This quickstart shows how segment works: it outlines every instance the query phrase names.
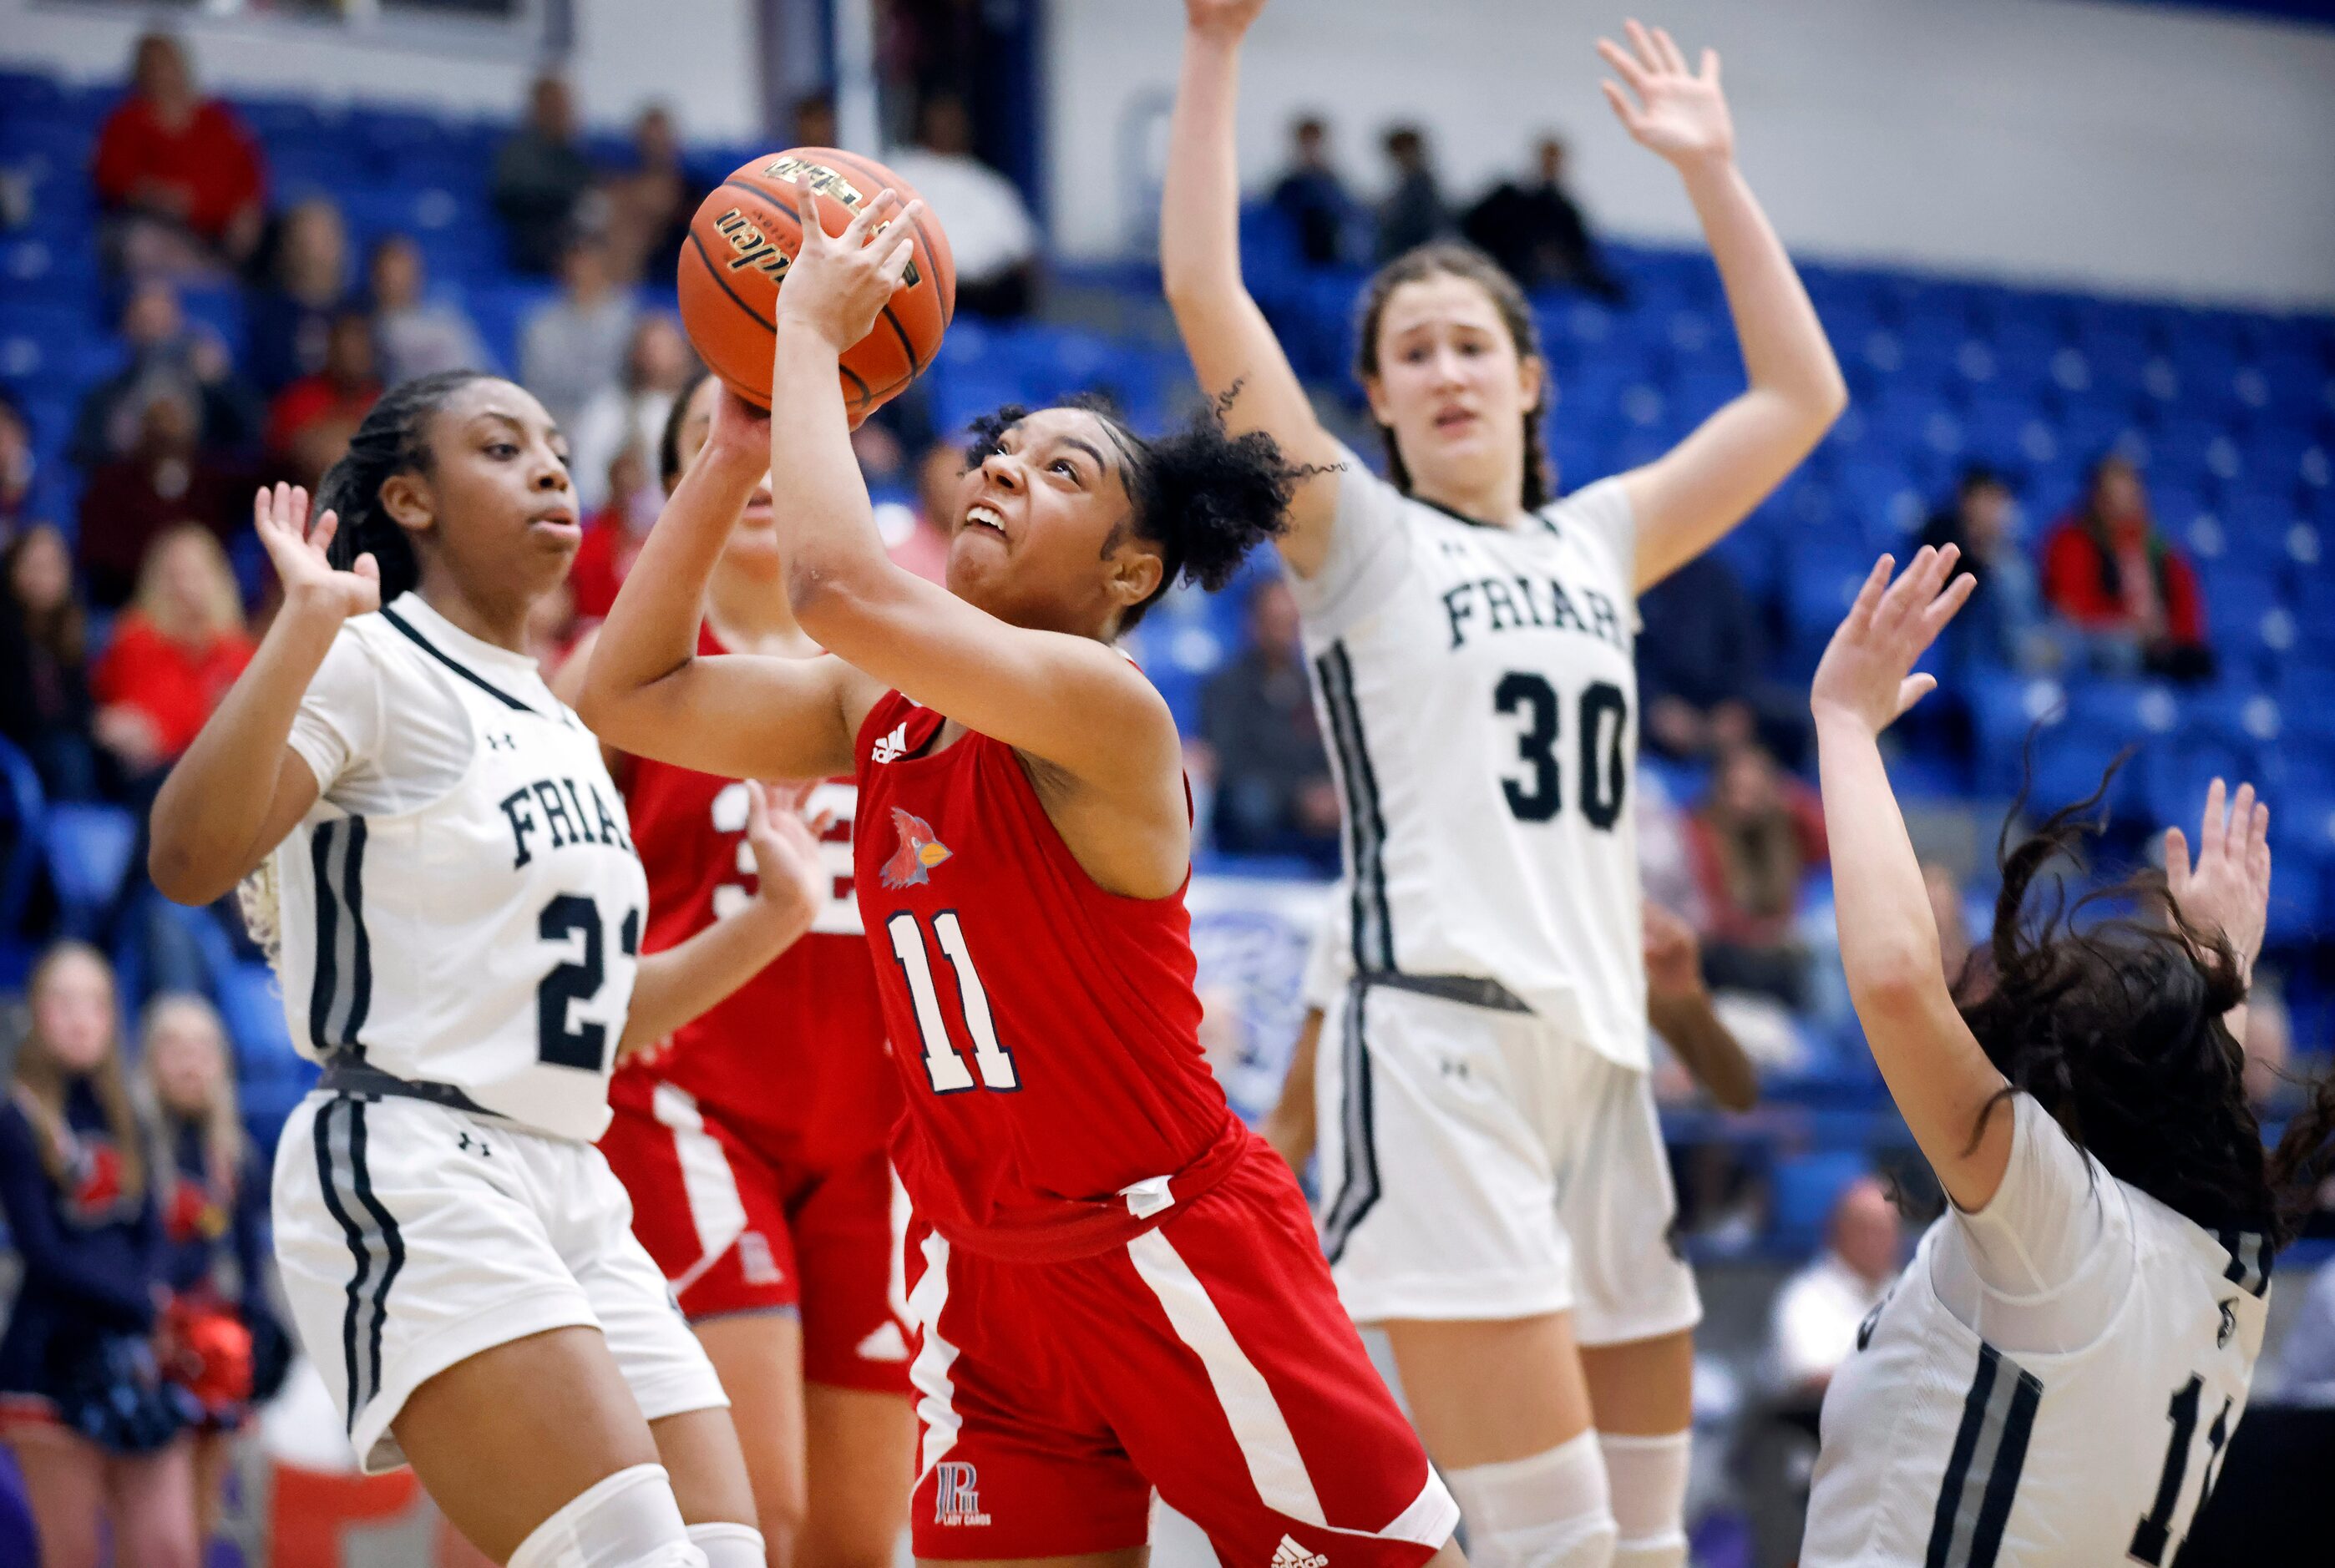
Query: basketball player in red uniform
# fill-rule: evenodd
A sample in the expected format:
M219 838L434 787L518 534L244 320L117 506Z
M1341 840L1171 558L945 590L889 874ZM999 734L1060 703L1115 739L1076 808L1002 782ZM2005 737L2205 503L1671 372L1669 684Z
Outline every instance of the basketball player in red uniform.
M906 214L888 191L837 238L809 233L779 299L772 419L765 424L725 394L709 445L733 469L760 470L759 441L788 481L778 526L790 596L805 631L838 657L814 662L696 655L697 597L724 544L712 508L655 529L606 624L583 688L586 719L617 745L733 777L816 777L855 767L862 793L857 884L906 1102L894 1157L916 1209L907 1253L921 1441L911 1524L919 1558L1141 1563L1152 1489L1205 1528L1225 1561L1255 1568L1452 1568L1457 1512L1341 1310L1300 1194L1286 1167L1233 1116L1202 1058L1187 907L1191 821L1176 727L1163 699L1111 643L1180 576L1216 586L1279 522L1293 478L1267 437L1229 438L1212 422L1153 443L1084 408L1009 411L989 422L964 479L944 592L887 561L850 450L837 357L869 328L907 262L908 246L869 232Z
M833 893L808 934L742 988L611 1081L612 1122L599 1147L634 1200L635 1233L660 1265L728 1390L773 1566L869 1568L888 1563L906 1514L913 1427L896 1193L886 1147L901 1102L851 879L855 787L832 779L811 786L806 809L824 828ZM703 526L726 533L727 544L703 586L697 651L803 659L820 654L788 611L763 470L683 487L708 442L717 385L702 375L677 399L661 440L660 469L672 500L658 528ZM612 759L649 884L648 951L684 940L749 900L754 866L744 837L749 784L635 754ZM590 652L589 636L560 673L561 694L572 700Z

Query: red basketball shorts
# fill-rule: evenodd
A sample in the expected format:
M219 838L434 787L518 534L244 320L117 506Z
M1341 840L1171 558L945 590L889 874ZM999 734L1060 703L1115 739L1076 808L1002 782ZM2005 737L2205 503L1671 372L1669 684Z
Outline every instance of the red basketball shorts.
M1324 1559L1341 1568L1417 1568L1451 1537L1458 1513L1342 1309L1296 1183L1261 1141L1253 1143L1228 1176L1130 1244L1068 1263L1005 1263L954 1247L919 1219L911 1223L907 1260L921 1445L911 1521L916 1555L934 1559L1045 1557L1137 1546L1148 1540L1151 1489L1205 1529L1223 1562L1253 1567Z
M634 1202L634 1230L667 1278L683 1313L693 1322L740 1312L793 1310L800 1315L806 1381L885 1392L906 1392L908 1348L897 1266L906 1205L880 1149L837 1168L814 1171L765 1155L749 1136L673 1085L626 1073L611 1084L613 1118L598 1146Z

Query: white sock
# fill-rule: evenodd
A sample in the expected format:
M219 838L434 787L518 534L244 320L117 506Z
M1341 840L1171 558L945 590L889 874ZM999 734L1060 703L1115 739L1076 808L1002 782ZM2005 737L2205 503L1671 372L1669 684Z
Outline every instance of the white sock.
M644 1463L613 1473L571 1500L529 1534L509 1559L509 1568L710 1568L705 1553L692 1543L664 1466Z
M733 1522L719 1522L687 1526L688 1539L702 1552L709 1568L767 1568L766 1543L760 1530L752 1526Z
M1610 1568L1617 1529L1595 1432L1586 1430L1573 1439L1533 1457L1446 1472L1445 1480L1460 1505L1467 1533L1467 1554L1472 1568Z
M1691 1432L1682 1430L1658 1437L1599 1434L1617 1533L1613 1568L1684 1568L1689 1544L1682 1524L1691 1460Z

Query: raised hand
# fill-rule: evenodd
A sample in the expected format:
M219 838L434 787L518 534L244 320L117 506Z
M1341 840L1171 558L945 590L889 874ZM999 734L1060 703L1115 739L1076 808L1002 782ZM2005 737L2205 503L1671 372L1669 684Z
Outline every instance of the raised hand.
M255 528L284 587L286 603L297 602L345 617L380 609L380 568L370 552L358 557L349 571L330 566L326 551L339 527L336 513L325 510L310 530L307 522L309 496L305 488L280 483L257 489L255 500Z
M809 788L806 785L780 785L751 780L746 783L748 806L747 839L756 864L759 900L783 912L805 931L832 894L832 875L823 863L819 837L832 822L831 813L807 822L801 810Z
M887 188L858 210L839 236L829 237L819 220L817 195L807 177L795 187L799 211L802 216L800 246L779 291L776 315L809 325L839 353L865 338L902 280L914 250L914 219L925 210L920 199L902 207L897 195Z
M1194 33L1235 38L1242 36L1263 10L1266 0L1186 0L1187 27Z
M1912 667L1967 600L1976 583L1970 575L1951 576L1960 550L1951 544L1942 550L1924 546L1894 585L1888 581L1894 562L1887 554L1879 558L1822 658L1812 685L1811 705L1820 723L1830 718L1846 718L1876 736L1936 686L1934 676L1911 673Z
M1649 899L1642 904L1643 951L1651 994L1659 996L1696 994L1701 988L1699 942L1692 926L1678 915Z
M2218 931L2233 945L2248 974L2264 943L2272 860L2268 841L2269 807L2256 799L2252 784L2241 783L2233 801L2225 800L2225 782L2216 778L2209 787L2194 866L2185 835L2178 827L2167 828L2164 841L2166 880L2175 904L2185 921L2202 931Z
M1625 24L1631 50L1601 37L1597 52L1627 85L1628 92L1609 79L1600 83L1617 117L1634 140L1678 166L1703 160L1725 160L1732 157L1732 122L1720 83L1720 60L1715 49L1703 49L1698 69L1691 72L1681 50L1663 28L1647 29L1633 18Z
M770 412L746 402L724 383L715 388L715 402L707 440L707 450L718 455L732 455L767 464L770 457Z

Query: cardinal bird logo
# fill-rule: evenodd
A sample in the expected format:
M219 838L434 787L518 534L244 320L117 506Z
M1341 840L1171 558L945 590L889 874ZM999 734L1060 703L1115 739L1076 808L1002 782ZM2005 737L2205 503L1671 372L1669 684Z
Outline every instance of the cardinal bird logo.
M897 807L892 808L892 818L901 838L900 847L884 866L879 876L884 885L896 889L929 884L929 870L949 858L953 853L936 839L928 822Z

